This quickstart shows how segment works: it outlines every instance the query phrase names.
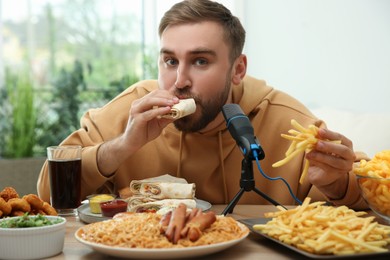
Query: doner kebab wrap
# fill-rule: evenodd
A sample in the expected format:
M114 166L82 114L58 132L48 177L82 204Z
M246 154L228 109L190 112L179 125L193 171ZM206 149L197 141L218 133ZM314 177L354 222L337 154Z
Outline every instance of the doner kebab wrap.
M166 199L162 200L158 200L145 203L133 206L128 205L128 211L131 212L155 212L159 213L159 212L163 213L170 210L175 208L181 203L186 204L187 208L191 209L196 207L196 201L193 199Z
M193 199L195 196L195 192L196 188L194 183L181 183L159 182L146 182L140 184L139 189L139 195L156 199Z
M196 111L196 105L194 99L190 98L188 99L181 99L178 104L173 105L171 109L170 113L167 114L162 116L163 118L178 119L184 117L193 113Z
M132 180L130 183L130 190L132 194L132 195L136 196L141 194L140 192L141 184L144 183L159 183L157 182L166 183L176 183L187 184L188 182L183 178L174 177L174 176L167 174L162 175L157 177L148 178L139 180Z

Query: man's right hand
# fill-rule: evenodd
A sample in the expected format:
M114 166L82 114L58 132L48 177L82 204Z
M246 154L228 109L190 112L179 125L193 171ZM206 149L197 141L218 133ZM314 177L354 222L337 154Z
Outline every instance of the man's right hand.
M179 99L168 92L164 90L156 90L133 102L130 107L128 122L124 133L120 136L110 141L103 143L99 149L97 158L99 170L102 174L107 176L115 172L123 162L125 160L144 145L159 136L164 128L170 123L172 122L172 119L162 118L160 117L170 112L171 107L179 102Z

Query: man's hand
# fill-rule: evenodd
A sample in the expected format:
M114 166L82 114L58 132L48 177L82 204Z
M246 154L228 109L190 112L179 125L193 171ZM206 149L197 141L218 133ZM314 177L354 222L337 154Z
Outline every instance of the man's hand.
M159 136L164 128L174 120L170 119L162 118L160 117L168 113L173 105L178 103L179 99L168 92L164 90L155 90L130 104L129 116L125 131L122 135L110 141L103 143L99 148L97 157L99 170L102 174L107 176L115 172L123 162L125 160L144 145Z
M308 172L308 176L309 182L316 186L321 192L331 199L340 199L345 196L348 184L348 173L352 170L353 164L356 158L353 148L352 141L340 134L329 130L321 128L318 132L318 139L320 139L314 147L313 150L306 154L306 159L309 160L310 166ZM341 140L341 143L327 142L321 140Z

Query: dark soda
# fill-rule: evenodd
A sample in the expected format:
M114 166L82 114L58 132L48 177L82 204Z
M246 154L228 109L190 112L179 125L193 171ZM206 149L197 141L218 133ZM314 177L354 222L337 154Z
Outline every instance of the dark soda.
M56 209L74 209L81 205L81 159L76 160L48 160L49 168L49 173L51 192L51 205Z

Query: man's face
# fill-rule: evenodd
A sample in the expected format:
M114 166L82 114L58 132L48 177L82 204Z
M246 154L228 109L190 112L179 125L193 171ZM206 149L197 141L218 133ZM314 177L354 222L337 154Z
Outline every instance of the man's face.
M168 27L163 33L161 37L161 45L159 63L159 87L169 91L181 99L191 97L195 99L197 105L197 109L195 113L191 115L175 121L174 124L179 130L191 132L202 130L218 115L226 101L229 94L231 83L231 64L229 60L229 49L223 38L223 34L222 27L214 22L202 22L202 23L178 25Z

